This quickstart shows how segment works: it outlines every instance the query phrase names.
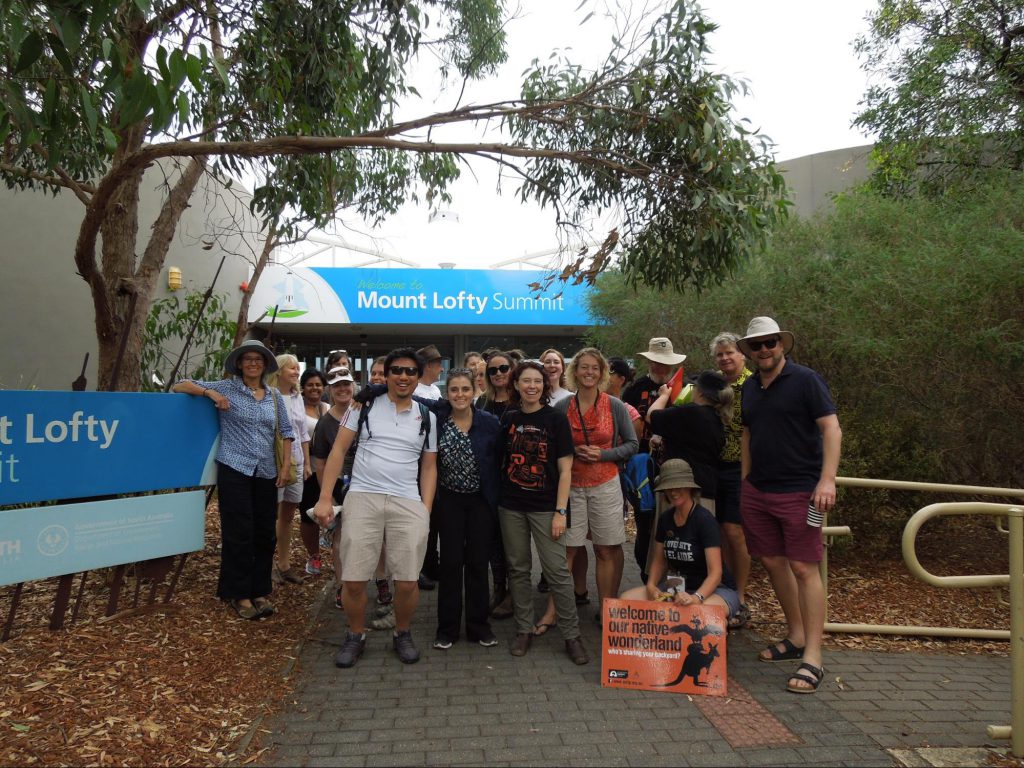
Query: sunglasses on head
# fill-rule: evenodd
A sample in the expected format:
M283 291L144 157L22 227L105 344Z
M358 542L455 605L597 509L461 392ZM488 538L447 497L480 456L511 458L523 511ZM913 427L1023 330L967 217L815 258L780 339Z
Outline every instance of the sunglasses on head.
M755 352L759 351L763 348L770 350L775 348L780 340L778 337L768 339L755 341L748 341L747 343L751 351Z
M487 371L488 375L495 375L499 373L507 373L512 367L508 364L502 364L495 366L488 366Z
M401 375L412 376L418 376L419 372L417 367L411 366L404 366L392 365L389 369L390 374L397 376Z

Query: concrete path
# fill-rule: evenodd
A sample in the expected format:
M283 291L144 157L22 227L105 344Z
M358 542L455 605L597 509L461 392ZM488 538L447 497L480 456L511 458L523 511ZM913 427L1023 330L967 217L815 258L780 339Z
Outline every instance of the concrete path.
M331 601L322 606L312 639L303 646L290 706L262 724L274 746L257 763L269 766L535 765L540 766L806 766L977 765L985 762L990 750L1005 753L1007 744L987 739L987 724L1010 724L1009 659L926 654L826 651L826 681L816 695L794 695L783 690L792 665L759 663L755 654L767 641L748 630L729 633L729 698L720 698L602 688L600 684L600 633L593 619L594 605L580 611L584 642L593 659L589 665L576 668L568 659L557 631L537 639L527 657L513 658L507 651L515 630L511 620L492 623L501 645L487 649L462 641L446 652L430 649L436 621L436 592L424 592L412 631L423 657L417 665L401 665L391 648L391 631L369 633L366 653L354 669L335 669L333 659L344 632L344 618ZM638 583L637 567L628 559L624 583ZM536 594L537 616L544 597Z

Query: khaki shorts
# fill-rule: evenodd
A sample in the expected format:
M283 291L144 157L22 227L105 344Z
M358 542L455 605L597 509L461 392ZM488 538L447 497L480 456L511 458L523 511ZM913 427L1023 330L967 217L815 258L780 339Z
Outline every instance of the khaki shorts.
M623 500L619 478L617 476L606 482L592 487L572 487L570 491L571 526L565 535L565 546L580 547L585 545L589 530L593 544L611 546L620 545L626 541L623 512Z
M296 482L277 489L278 502L285 502L297 504L301 501L304 487L304 482L302 479L303 469L301 463L297 468L297 473L299 478Z
M367 581L374 575L386 534L387 541L386 554L388 570L395 581L417 581L426 550L429 525L429 514L421 501L383 494L350 491L345 497L340 538L340 551L343 581Z

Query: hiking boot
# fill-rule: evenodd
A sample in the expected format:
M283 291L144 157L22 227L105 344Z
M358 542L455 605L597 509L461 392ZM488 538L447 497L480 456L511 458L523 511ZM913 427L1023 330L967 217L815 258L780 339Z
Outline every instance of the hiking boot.
M573 639L565 641L566 652L575 665L584 665L589 663L589 658L580 638L578 637Z
M420 658L420 653L413 641L410 631L406 631L396 632L393 638L393 647L403 664L412 664L418 662Z
M335 665L340 668L350 668L354 666L364 651L366 642L364 635L348 632L342 647L335 656Z
M437 582L425 574L421 573L418 578L418 586L421 590L430 591L436 590Z
M377 604L380 606L388 606L392 604L393 598L387 579L377 579L375 582L377 590Z
M514 611L511 594L509 594L494 608L490 614L493 619L500 620L509 618L513 615Z
M306 573L313 576L317 576L321 574L322 561L320 555L315 555L308 559L304 569Z
M503 582L496 582L494 588L491 601L489 607L489 612L492 612L505 600L509 593L505 583Z
M511 655L519 657L525 656L530 648L532 640L532 635L529 633L517 633L516 637L510 650Z

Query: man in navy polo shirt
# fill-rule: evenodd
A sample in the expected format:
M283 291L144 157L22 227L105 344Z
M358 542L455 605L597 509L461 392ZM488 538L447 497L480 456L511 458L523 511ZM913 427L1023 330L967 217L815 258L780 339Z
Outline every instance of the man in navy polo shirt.
M787 637L763 650L758 659L768 662L801 661L797 671L788 679L787 690L794 693L814 693L824 677L821 648L825 615L825 595L818 567L822 557L821 516L835 506L837 473L842 435L834 404L825 381L817 372L786 359L794 343L793 333L782 331L771 317L755 317L737 346L753 362L754 372L742 386L743 407L741 516L750 556L759 558L767 571L787 622Z

